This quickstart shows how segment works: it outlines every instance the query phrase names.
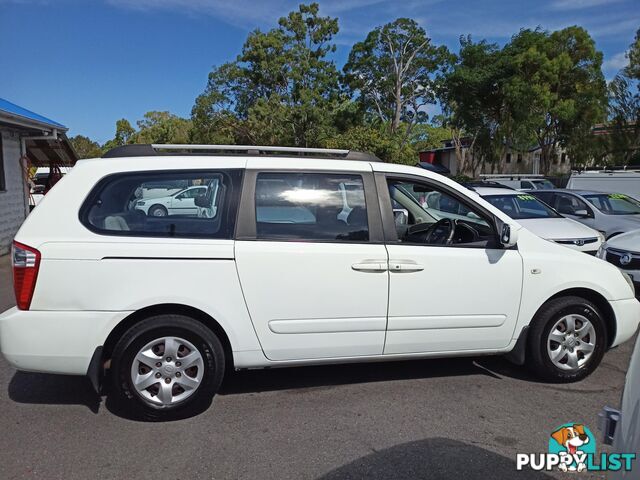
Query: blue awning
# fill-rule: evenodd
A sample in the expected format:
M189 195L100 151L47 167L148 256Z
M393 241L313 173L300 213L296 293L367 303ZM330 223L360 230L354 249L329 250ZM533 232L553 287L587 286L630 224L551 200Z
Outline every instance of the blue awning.
M64 130L68 130L65 126L55 121L19 106L0 97L0 113L8 114L12 116L19 117L27 121L30 121L49 126L49 127Z

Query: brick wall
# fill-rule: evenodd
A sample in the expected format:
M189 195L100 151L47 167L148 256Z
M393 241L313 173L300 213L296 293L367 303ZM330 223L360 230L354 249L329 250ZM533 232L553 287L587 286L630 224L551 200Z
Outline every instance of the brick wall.
M26 210L25 209L26 200L20 161L20 140L18 135L5 130L0 130L0 135L2 135L2 143L6 191L0 191L0 256L8 253L14 236L24 219Z

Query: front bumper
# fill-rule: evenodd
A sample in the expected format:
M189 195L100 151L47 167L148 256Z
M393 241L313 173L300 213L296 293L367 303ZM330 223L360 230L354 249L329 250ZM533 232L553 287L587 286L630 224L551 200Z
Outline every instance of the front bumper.
M0 351L10 364L18 370L75 375L86 375L96 348L102 346L108 335L115 326L131 312L46 311L22 311L14 307L0 315Z
M614 347L619 345L632 338L636 332L640 323L640 302L636 299L626 299L624 300L610 301L610 304L614 312L616 323L616 335L610 347Z

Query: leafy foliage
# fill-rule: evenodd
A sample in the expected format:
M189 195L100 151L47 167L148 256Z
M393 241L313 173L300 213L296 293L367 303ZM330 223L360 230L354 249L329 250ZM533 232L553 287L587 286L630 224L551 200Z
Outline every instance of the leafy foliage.
M389 125L389 129L392 134L397 133L403 121L410 131L415 124L426 120L425 106L435 103L436 85L441 78L442 71L446 68L449 54L445 46L435 47L423 28L414 20L406 18L400 18L370 32L364 41L355 44L344 67L345 81L352 95L357 97L370 115Z
M444 46L436 46L414 19L399 18L374 29L353 45L341 73L332 58L336 48L334 39L339 30L338 19L321 15L318 3L303 4L279 20L277 25L268 31L252 30L235 60L213 67L203 92L195 99L189 120L161 110L148 112L133 126L125 119L117 120L114 138L102 145L103 150L130 143L273 144L291 146L348 148L372 152L385 161L415 164L420 150L440 147L446 139L454 145L460 172L475 176L484 168L495 168L507 150L525 151L536 145L540 148L542 172L548 173L559 148L567 151L574 165L592 163L628 163L638 160L640 148L640 29L628 53L629 64L607 87L601 71L602 55L585 29L574 26L555 31L522 29L503 46L462 35L458 55L453 55ZM95 155L99 146L86 137L77 136L73 141L81 155ZM612 129L611 135L595 137L592 126L608 118ZM442 114L430 120L427 109L438 102Z
M627 54L629 64L619 72L609 85L609 113L612 130L607 147L611 163L626 165L630 163L640 163L640 29L636 32L635 41L631 45Z
M194 121L194 138L208 141L220 135L240 143L274 143L284 145L309 146L317 145L334 132L334 117L332 112L339 102L340 94L337 70L333 61L327 59L328 55L336 50L331 38L338 32L338 19L320 16L318 4L300 5L299 9L280 19L279 26L265 33L257 30L249 35L237 60L223 65L211 71L205 92L197 98L192 113Z
M102 150L100 146L97 142L93 141L87 137L82 135L77 135L69 139L69 140L80 159L100 157L102 153Z

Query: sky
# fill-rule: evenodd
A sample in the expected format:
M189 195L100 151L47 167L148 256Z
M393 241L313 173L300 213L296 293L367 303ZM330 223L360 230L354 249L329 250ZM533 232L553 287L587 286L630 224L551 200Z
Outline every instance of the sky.
M234 59L251 30L267 30L275 26L278 18L297 8L300 1L276 0L0 0L0 97L55 120L69 127L69 135L83 134L101 143L113 137L116 119L127 118L133 125L149 110L166 110L188 118L196 96L202 92L212 67ZM384 1L378 0L320 0L320 14L339 18L340 32L334 39L338 47L333 59L341 68L353 43L362 40L371 29L400 17L411 17L424 27L434 43L458 51L460 35L471 34L474 40L484 39L504 45L522 27L552 30L579 24L587 29L604 55L603 73L608 80L626 63L625 53L640 25L639 0L539 0L535 1L423 0Z

